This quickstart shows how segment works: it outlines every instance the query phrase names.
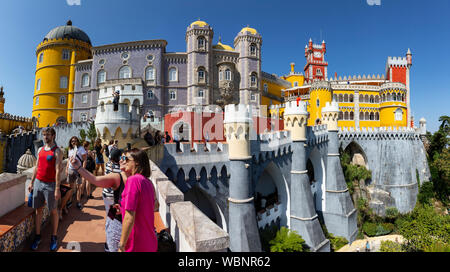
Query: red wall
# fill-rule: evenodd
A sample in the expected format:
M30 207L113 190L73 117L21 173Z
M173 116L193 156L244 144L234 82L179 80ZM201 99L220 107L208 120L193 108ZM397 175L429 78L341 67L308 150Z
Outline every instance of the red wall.
M406 67L391 67L392 71L392 77L391 81L394 82L400 82L405 84L406 86Z
M209 140L211 142L222 142L226 141L223 130L223 123L224 113L206 113L184 112L178 112L176 113L170 113L165 115L164 120L164 131L168 131L173 141L173 137L172 128L177 122L182 121L190 125L191 138L196 142L204 142L205 140L206 132L208 132ZM253 129L259 134L263 133L271 130L271 119L263 117L253 117ZM278 120L273 119L274 124L273 131L284 130L284 123L282 119Z

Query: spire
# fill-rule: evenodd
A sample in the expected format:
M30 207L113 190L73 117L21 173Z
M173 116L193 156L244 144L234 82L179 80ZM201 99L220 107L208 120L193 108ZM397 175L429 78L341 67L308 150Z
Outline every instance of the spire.
M68 20L66 24L68 26L72 26L72 21L70 20Z
M219 43L221 43L221 36L219 36Z

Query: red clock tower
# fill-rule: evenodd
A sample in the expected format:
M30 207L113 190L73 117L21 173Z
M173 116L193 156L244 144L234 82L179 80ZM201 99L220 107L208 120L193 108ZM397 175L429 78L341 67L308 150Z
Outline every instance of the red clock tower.
M311 81L315 79L322 80L327 80L327 69L328 63L325 61L324 56L326 52L326 45L324 40L321 45L314 44L310 38L309 44L305 46L305 57L307 62L304 68L305 80Z

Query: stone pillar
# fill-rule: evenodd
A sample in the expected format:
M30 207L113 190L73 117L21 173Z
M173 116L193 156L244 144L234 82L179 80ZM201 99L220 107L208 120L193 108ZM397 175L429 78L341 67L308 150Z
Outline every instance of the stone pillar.
M323 217L328 231L334 235L344 237L349 241L354 241L357 234L357 214L352 202L344 177L340 162L338 132L338 120L339 108L337 102L333 101L331 104L327 102L325 107L322 110L322 117L323 123L327 125L328 133L328 149L326 175L325 192L325 204L323 208Z
M300 234L312 251L330 251L330 245L329 240L325 238L314 207L314 203L309 180L306 168L306 153L305 149L306 135L306 127L309 115L307 111L307 107L305 102L299 101L297 106L297 101L291 101L286 104L284 115L285 129L291 131L292 147L293 152L292 156L291 181L290 188L291 207L290 214L290 229L296 231Z
M252 109L251 105L245 105L241 104L237 105L225 105L224 131L228 145L228 154L230 162L229 200L229 222L230 248L232 252L257 252L261 251L261 246L254 205L254 198L251 191L251 165L250 138L250 129L252 129Z

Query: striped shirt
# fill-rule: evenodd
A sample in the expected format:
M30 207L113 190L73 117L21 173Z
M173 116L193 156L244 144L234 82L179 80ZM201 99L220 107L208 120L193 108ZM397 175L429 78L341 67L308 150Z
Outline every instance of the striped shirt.
M112 172L115 173L121 173L120 166L120 165L111 161L109 161L106 163L105 170L105 174L108 174ZM103 197L106 198L113 198L114 196L114 190L111 188L104 188L103 191Z

